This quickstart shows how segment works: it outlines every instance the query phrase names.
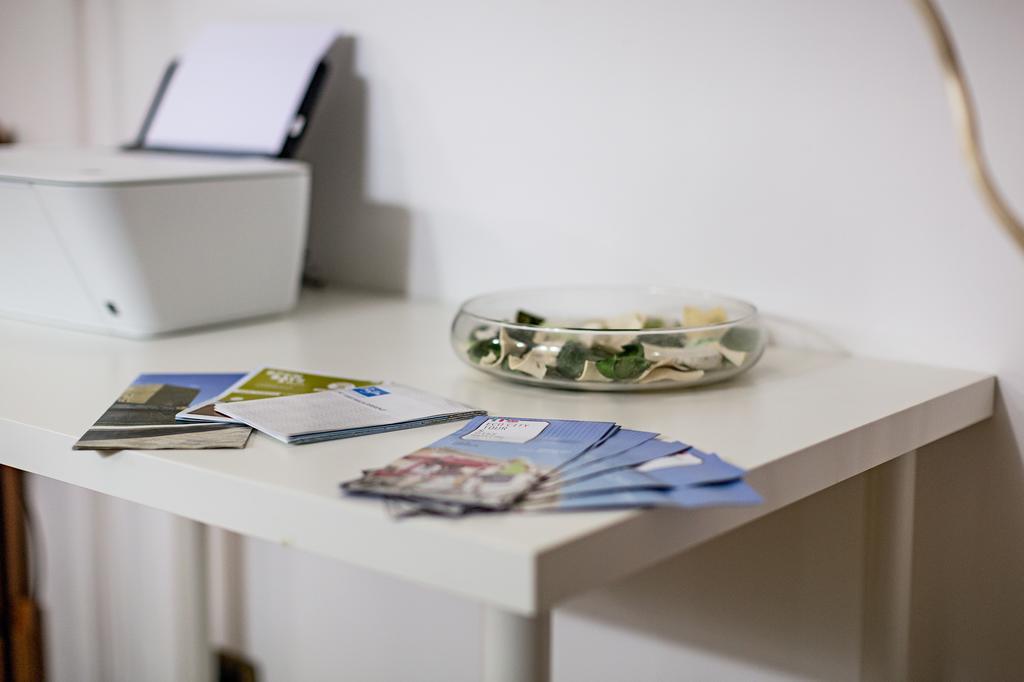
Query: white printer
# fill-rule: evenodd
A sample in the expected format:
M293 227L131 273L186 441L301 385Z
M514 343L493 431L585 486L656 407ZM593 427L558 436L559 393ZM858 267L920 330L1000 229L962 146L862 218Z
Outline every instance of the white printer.
M208 29L168 70L133 149L57 149L16 145L0 147L0 314L113 334L139 337L288 310L295 304L300 286L308 219L310 174L307 164L287 159L304 131L325 66L321 61L336 37L335 31L317 27L224 26Z

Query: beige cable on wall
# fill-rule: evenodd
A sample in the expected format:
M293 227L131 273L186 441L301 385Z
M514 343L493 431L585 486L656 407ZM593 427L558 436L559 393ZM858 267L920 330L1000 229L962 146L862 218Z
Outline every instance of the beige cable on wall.
M947 93L969 167L984 198L1004 229L1024 252L1024 225L1009 206L997 187L982 150L977 120L969 88L950 34L942 16L932 0L911 0L921 15L930 33L944 70Z

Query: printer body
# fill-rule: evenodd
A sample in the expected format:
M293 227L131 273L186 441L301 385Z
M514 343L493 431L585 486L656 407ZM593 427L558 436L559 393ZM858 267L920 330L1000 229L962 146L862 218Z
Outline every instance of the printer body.
M281 157L295 145L314 102L318 61L335 35L327 31L233 27L209 32L183 61L170 66L134 147L130 149L67 149L17 145L0 146L0 315L131 337L145 337L288 310L296 304L301 283L309 212L310 170L305 163Z
M309 168L301 162L247 158L226 158L134 151L13 146L0 151L0 314L119 335L141 337L287 310L295 306L300 283L306 237L309 185Z

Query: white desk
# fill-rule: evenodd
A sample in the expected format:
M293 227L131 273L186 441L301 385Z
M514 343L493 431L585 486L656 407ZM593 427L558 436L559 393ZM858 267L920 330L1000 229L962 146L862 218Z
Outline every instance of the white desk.
M620 578L991 416L995 380L985 374L770 347L761 364L737 381L696 390L626 395L543 390L502 382L462 366L449 348L447 334L453 310L443 306L329 291L307 292L294 315L144 342L106 337L11 321L0 321L0 463L177 514L193 520L310 551L476 599L488 606L485 662L492 679L530 679L546 675L548 611L560 601ZM341 498L337 484L452 431L452 425L304 446L286 446L256 433L245 450L121 452L110 456L70 450L71 445L139 372L242 371L265 364L400 381L483 408L496 415L612 420L633 428L656 431L715 452L750 471L748 479L767 500L755 508L529 515L480 515L457 520L418 518L395 522L377 501ZM902 465L877 470L879 501L878 595L898 588L908 562L906 501L913 493L913 456ZM888 639L880 649L898 647L906 615L888 596L875 616Z

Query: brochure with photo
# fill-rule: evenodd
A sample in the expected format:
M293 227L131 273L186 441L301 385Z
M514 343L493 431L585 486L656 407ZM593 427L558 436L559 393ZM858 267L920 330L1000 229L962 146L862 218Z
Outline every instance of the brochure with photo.
M506 509L531 490L543 476L599 443L617 426L613 423L560 420L523 419L502 417L477 417L458 431L399 459L385 467L365 472L362 478L342 484L343 490L352 493L371 494L423 501L425 510L432 511L439 505L445 509Z
M217 374L205 373L177 373L173 374L143 374L136 378L98 420L72 447L81 450L243 448L251 432L251 427L228 424L206 423L184 423L176 421L176 414L182 410L221 393L245 375L240 373Z
M229 403L304 394L329 390L338 390L375 385L381 382L369 380L356 379L271 367L263 367L241 377L236 383L222 391L218 395L210 396L176 415L179 420L194 421L232 423L241 423L218 412L215 408L217 402Z
M366 471L360 479L341 484L344 492L382 497L393 516L401 517L424 513L454 517L475 511L519 510L532 512L584 510L607 510L650 507L697 507L749 505L763 502L758 493L743 480L744 471L719 457L678 441L662 441L655 433L623 429L614 423L494 417L478 417L454 433L381 468Z

